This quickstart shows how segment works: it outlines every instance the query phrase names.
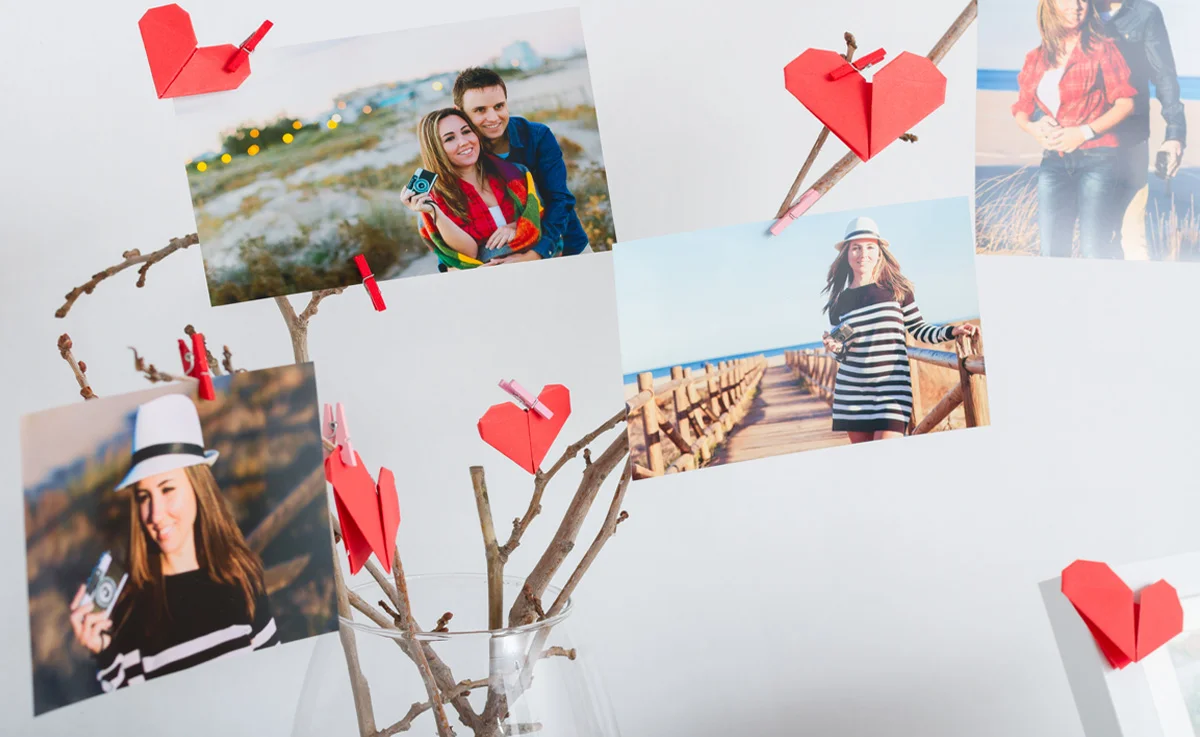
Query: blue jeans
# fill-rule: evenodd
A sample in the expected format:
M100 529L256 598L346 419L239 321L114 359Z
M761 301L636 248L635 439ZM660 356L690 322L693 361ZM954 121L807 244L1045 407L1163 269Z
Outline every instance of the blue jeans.
M1088 258L1122 258L1120 243L1115 236L1122 219L1123 210L1117 204L1124 187L1123 180L1124 163L1118 149L1110 146L1091 149L1082 149L1060 156L1057 152L1045 151L1038 174L1039 220L1042 256L1068 257L1072 255L1075 226L1078 221L1081 255Z

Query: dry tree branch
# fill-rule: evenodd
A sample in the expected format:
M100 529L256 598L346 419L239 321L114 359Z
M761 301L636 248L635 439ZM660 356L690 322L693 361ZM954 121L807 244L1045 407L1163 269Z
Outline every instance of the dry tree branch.
M307 305L298 315L287 296L276 296L275 300L286 323L292 341L295 363L304 363L309 361L307 341L309 320L317 313L320 302L328 296L340 294L344 291L345 287L330 288L313 292Z
M339 624L339 635L346 659L350 677L350 682L360 735L364 737L369 737L375 733L376 729L369 685L362 672L356 645L356 637L353 628ZM346 587L337 553L336 531L333 545L335 593L339 617L347 620L351 618L352 599L358 596Z
M503 571L505 562L501 558L494 527L493 518L488 495L483 466L473 466L469 468L485 548L488 590L488 628L493 631L503 627Z
M445 612L438 620L436 625L432 632L443 633L449 633L448 623L453 619L453 612Z
M454 737L455 733L450 725L446 715L441 694L428 660L424 645L413 638L416 647L412 648L416 656L415 660L425 685L434 716L439 737ZM412 615L406 580L398 548L393 553L393 570L398 598L398 603L402 605L403 614L395 617L396 625L411 638L417 633L418 628Z
M555 656L568 658L570 660L575 660L577 656L576 648L566 649L560 646L552 646L541 653L541 658L555 657Z
M246 372L246 369L235 369L232 363L232 353L228 345L223 345L223 356L222 365L227 373L232 374Z
M413 720L418 716L431 708L431 702L419 702L412 705L404 717L392 725L376 733L376 737L390 737L400 732L406 731L411 728ZM465 681L459 684L454 690L447 694L443 694L443 698L455 698L467 694L469 691L487 686L489 682L485 679L470 681Z
M102 281L134 265L142 264L138 271L139 277L136 285L139 289L144 286L147 272L151 266L177 251L198 243L198 235L194 233L178 238L172 238L168 245L156 251L143 255L137 248L122 253L123 261L94 274L87 282L73 289L65 295L65 302L55 313L56 318L64 318L81 295L91 293Z
M147 362L138 352L135 347L129 346L134 355L134 366L136 371L143 373L146 379L152 383L177 381L186 380L196 380L192 377L186 376L177 376L158 370L154 365Z
M207 340L205 340L206 359L210 370L215 377L221 375L221 368L208 346ZM190 338L197 332L193 325L189 324L184 327L184 333Z
M539 470L535 477L534 490L527 510L523 516L513 521L513 531L504 545L499 548L499 555L502 563L506 563L512 552L519 546L521 538L533 520L541 511L541 500L549 482L565 464L576 456L598 437L626 419L627 410L623 409L597 428L566 448L557 461L545 472Z
M90 386L86 376L87 365L82 361L78 361L74 356L72 350L73 344L68 334L64 333L59 338L57 344L61 356L70 366L80 387L80 395L86 400L98 398Z

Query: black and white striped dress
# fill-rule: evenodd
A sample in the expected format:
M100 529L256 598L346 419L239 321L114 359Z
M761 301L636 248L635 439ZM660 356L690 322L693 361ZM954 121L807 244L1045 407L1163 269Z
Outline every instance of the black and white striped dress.
M832 411L834 431L906 431L912 411L913 397L905 337L906 329L919 342L939 344L952 338L953 325L938 326L925 322L912 294L898 303L891 291L874 284L844 290L829 311L832 326L847 322L855 332L846 345L846 353L837 373Z
M251 620L240 588L211 580L204 569L164 577L165 596L169 618L157 626L152 626L132 593L119 602L113 614L115 632L109 646L97 656L97 679L105 692L177 672L214 659L279 644L280 640L267 594L260 592L256 599L254 616Z

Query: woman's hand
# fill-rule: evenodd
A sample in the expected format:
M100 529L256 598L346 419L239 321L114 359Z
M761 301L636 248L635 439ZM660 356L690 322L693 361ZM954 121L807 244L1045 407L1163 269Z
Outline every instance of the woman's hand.
M531 250L522 251L505 256L493 259L485 263L484 266L494 266L507 263L513 263L540 260L542 257L538 252Z
M70 622L76 639L80 644L94 654L100 652L107 647L112 638L107 631L111 629L112 623L103 612L95 612L90 601L85 605L80 605L85 593L85 585L81 584L71 604Z
M1077 126L1059 128L1046 135L1049 142L1048 149L1065 153L1070 153L1078 149L1087 139L1081 127Z
M495 232L487 239L485 246L489 249L493 250L498 249L506 245L514 239L516 234L516 228L512 225L506 225L497 228Z
M1036 122L1030 123L1026 131L1033 135L1041 146L1046 149L1050 149L1052 143L1051 136L1056 134L1062 130L1056 120L1049 116L1044 116Z
M843 347L841 343L833 339L829 332L824 332L822 338L826 350L832 353L840 353Z
M964 323L955 326L951 334L956 337L965 335L968 336L976 336L979 332L979 328L975 324L969 323Z
M431 197L430 193L417 193L406 187L401 191L400 198L403 205L414 212L427 212L432 214L436 214L437 208Z

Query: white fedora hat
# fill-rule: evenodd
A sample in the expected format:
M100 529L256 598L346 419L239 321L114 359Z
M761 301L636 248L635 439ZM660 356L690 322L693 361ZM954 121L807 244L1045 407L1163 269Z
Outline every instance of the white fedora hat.
M218 457L218 451L205 449L199 417L193 401L187 395L171 394L154 399L137 407L134 429L131 468L116 488L120 490L148 477L175 469L202 464L212 465Z
M874 220L868 217L857 217L847 224L845 235L843 239L834 244L835 249L840 249L846 244L854 240L863 239L876 240L882 245L886 247L891 244L880 234L878 226Z

